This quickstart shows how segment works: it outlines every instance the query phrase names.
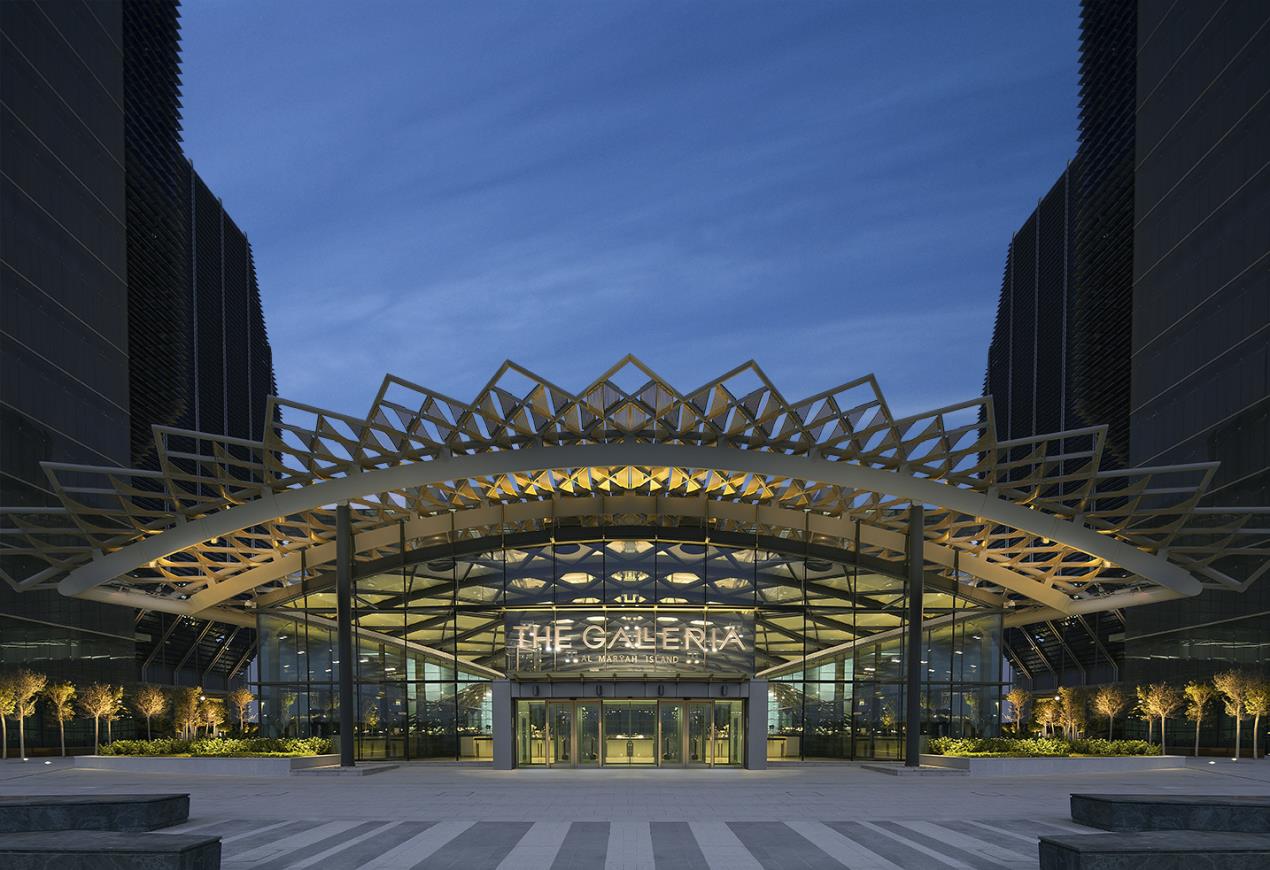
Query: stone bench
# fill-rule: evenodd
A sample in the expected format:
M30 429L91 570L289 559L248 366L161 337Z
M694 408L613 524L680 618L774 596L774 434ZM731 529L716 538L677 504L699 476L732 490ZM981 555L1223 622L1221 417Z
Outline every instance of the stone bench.
M1071 794L1071 818L1077 823L1109 831L1206 831L1256 833L1270 833L1270 796L1145 795L1141 794Z
M167 834L144 834L76 830L0 834L0 867L10 870L130 870L219 870L221 854L220 837Z
M82 830L132 832L150 831L183 823L189 817L189 794L136 794L132 795L41 795L0 797L0 834L23 832Z
M1221 867L1225 870L1264 870L1270 866L1270 836L1244 833L1185 831L1153 831L1147 832L1116 833L1052 836L1041 836L1039 844L1040 870L1137 870L1148 867L1152 870L1196 870Z

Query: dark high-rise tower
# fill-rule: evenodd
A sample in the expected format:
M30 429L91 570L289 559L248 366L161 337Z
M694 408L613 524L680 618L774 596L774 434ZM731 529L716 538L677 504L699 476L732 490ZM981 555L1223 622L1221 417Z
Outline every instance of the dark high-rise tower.
M250 244L181 152L179 9L175 2L12 1L0 3L0 379L0 506L57 505L40 462L147 467L155 463L153 424L261 438L274 373ZM248 661L254 633L60 596L54 592L20 592L0 582L0 666L28 661L56 678L129 682L138 679L222 685ZM17 570L0 554L5 579L25 573Z
M1019 240L1038 220L1039 208L1012 242L986 379L994 400L998 430L1017 437L1053 429L1036 415L1047 402L1068 409L1066 428L1107 424L1109 461L1135 466L1220 461L1209 499L1228 505L1270 505L1270 162L1270 5L1250 0L1219 5L1087 0L1082 4L1080 146L1069 175L1074 179L1066 303L1067 359L1057 363L1028 337L1044 328L1028 306L1026 279L1019 286L1017 266L1032 250ZM1270 643L1270 584L1251 563L1243 570L1205 578L1227 588L1207 591L1198 598L1128 609L1122 631L1103 635L1091 651L1119 658L1119 677L1133 681L1199 679L1222 667L1264 663ZM1091 633L1072 623L1031 627L1012 633L1012 653L1044 683L1098 681L1083 648ZM1063 388L1061 398L1039 388L1045 369ZM1057 285L1056 266L1042 267L1037 257L1035 274ZM1036 393L1017 388L1033 367Z

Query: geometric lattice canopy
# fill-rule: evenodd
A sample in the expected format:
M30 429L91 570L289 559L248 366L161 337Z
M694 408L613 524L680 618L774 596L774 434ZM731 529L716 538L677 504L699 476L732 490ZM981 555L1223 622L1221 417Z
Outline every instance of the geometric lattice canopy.
M895 418L871 375L794 402L785 398L753 362L692 390L678 390L630 356L575 393L508 362L469 403L389 375L364 418L273 398L270 426L258 442L155 426L157 470L44 464L60 509L4 509L0 576L19 589L56 586L65 594L181 613L225 616L298 581L334 559L335 504L353 506L356 559L368 563L435 542L550 529L552 524L670 526L686 523L834 546L879 560L903 561L910 503L923 503L926 568L1018 612L1021 620L1073 614L1195 594L1205 585L1241 589L1267 570L1270 548L1265 509L1221 509L1203 503L1216 463L1109 471L1101 467L1105 429L1091 428L1010 441L996 439L989 396L903 418Z

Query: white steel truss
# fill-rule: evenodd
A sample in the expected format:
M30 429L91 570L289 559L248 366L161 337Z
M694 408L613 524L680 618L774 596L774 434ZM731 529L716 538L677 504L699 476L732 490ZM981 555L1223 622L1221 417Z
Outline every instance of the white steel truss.
M470 403L388 375L365 418L271 398L270 427L259 442L155 426L158 469L142 470L44 463L60 510L0 508L0 572L19 590L56 586L65 594L244 622L257 596L300 581L334 559L335 504L352 504L358 560L370 561L438 541L546 529L553 523L656 526L688 522L861 550L862 554L902 563L909 503L926 504L925 556L930 568L1043 619L1195 594L1205 585L1243 589L1270 567L1267 508L1221 509L1202 503L1217 463L1120 470L1102 469L1104 427L998 442L989 396L899 419L892 414L872 375L791 403L751 361L688 393L679 391L629 355L576 395L508 361Z

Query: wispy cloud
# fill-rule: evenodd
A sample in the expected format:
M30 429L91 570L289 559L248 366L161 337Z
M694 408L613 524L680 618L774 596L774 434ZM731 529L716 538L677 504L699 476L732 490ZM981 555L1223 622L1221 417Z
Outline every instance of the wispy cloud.
M629 351L687 388L754 357L789 395L814 392L871 371L901 414L978 394L1006 243L1074 149L1076 4L919 5L710 3L358 4L262 4L241 1L185 6L186 148L254 242L282 394L314 404L360 413L389 370L460 397L471 395L507 357L575 389Z

